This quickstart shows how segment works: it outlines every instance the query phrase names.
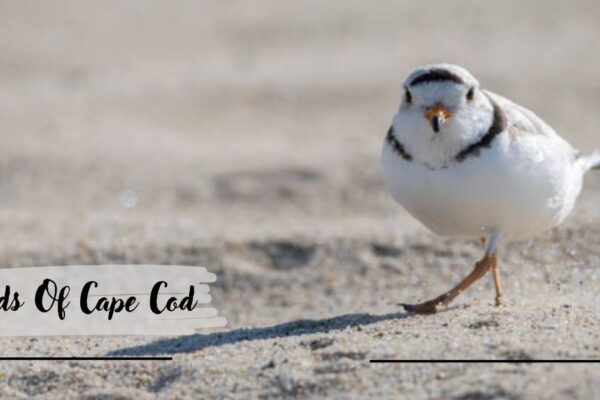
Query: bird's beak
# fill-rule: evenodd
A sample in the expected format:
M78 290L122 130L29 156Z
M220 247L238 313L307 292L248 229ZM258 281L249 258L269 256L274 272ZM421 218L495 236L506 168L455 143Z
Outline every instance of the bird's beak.
M426 109L424 116L431 124L433 130L437 133L440 131L441 126L447 122L451 118L451 113L443 106L439 103L437 103L432 106Z

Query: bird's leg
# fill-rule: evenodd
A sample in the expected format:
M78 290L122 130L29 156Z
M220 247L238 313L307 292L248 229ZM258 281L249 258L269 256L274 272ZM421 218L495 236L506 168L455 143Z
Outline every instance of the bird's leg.
M494 254L492 266L491 266L494 284L496 293L495 302L496 306L500 306L505 304L500 279L499 269L497 265L497 259Z
M466 290L469 286L482 277L492 266L495 258L495 254L487 255L482 259L476 263L474 268L470 274L466 277L457 285L447 292L431 300L417 304L402 304L402 305L406 311L418 313L434 313L446 310L448 305L462 292Z
M469 275L462 280L459 284L447 292L431 300L421 303L412 305L410 304L401 304L406 311L418 313L434 313L446 310L448 305L461 293L467 289L471 285L483 276L492 268L496 265L496 250L500 237L499 232L493 232L487 241L484 257L476 263L474 268ZM499 289L501 298L501 291L498 278L497 295Z

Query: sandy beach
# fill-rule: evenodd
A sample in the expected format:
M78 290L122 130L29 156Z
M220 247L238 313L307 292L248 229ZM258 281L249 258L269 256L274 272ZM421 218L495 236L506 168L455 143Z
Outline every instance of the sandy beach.
M600 396L600 372L595 364L471 364L467 363L369 364L370 359L600 359L600 172L589 175L575 211L561 227L531 240L502 246L500 259L508 306L495 308L491 276L460 297L449 311L431 316L407 315L397 303L424 300L445 290L465 276L482 253L478 243L434 236L397 205L383 186L379 161L380 146L400 100L402 79L417 65L444 60L466 66L487 87L533 109L582 152L600 149L598 114L600 110L600 4L593 2L453 2L449 3L314 1L289 4L261 1L150 2L0 3L0 266L7 268L59 265L110 264L201 265L217 275L212 303L229 322L226 328L179 337L70 337L0 338L1 356L173 356L169 362L0 361L0 398L144 399L149 398L296 398L524 399L591 398Z

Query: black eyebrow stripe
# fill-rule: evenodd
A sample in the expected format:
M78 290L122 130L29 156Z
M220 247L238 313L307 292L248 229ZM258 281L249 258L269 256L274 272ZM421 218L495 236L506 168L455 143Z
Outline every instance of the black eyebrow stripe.
M457 75L445 69L436 68L428 71L414 78L409 84L409 86L414 86L425 83L433 82L452 81L459 84L464 84L463 79Z

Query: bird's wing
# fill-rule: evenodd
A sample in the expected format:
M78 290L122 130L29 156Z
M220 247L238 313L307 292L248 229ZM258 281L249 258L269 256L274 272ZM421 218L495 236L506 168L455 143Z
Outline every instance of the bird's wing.
M585 164L587 169L593 168L584 163L589 158L580 158L580 152L576 150L551 127L546 123L532 111L490 91L485 91L499 106L504 111L507 121L507 129L508 133L512 139L539 149L540 143L554 143L554 146L544 146L555 149L573 161L581 159L581 163ZM591 161L587 163L592 165Z
M523 134L524 135L534 134L559 138L561 137L546 123L532 111L515 103L508 99L495 93L486 90L485 93L489 95L500 107L504 112L507 119L508 130L514 134L519 135Z

